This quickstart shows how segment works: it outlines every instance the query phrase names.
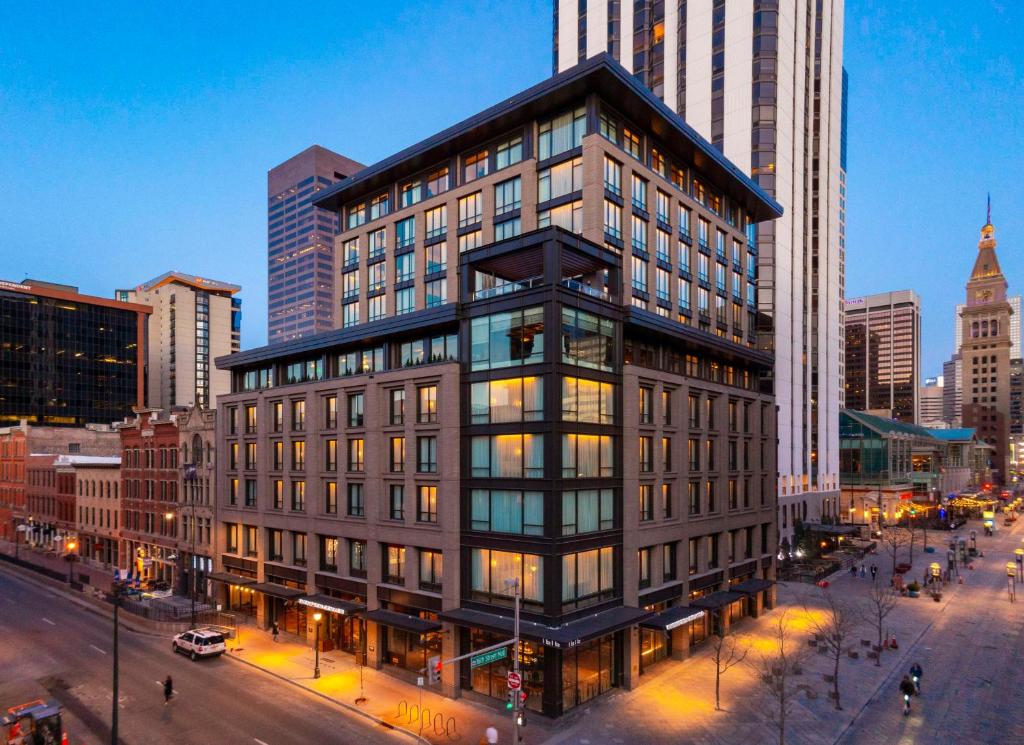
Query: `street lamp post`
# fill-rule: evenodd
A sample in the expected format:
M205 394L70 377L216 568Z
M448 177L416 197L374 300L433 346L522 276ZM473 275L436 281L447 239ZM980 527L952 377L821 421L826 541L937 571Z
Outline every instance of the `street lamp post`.
M1017 574L1017 570L1015 562L1011 561L1006 564L1008 583L1008 589L1009 599L1011 603L1015 602L1015 585Z
M514 638L512 647L513 651L513 671L521 680L520 671L520 603L521 593L520 578L505 579L505 586L514 590ZM518 691L515 695L512 711L513 717L513 745L520 745L520 727L523 720L521 709L521 697Z
M77 542L72 539L67 542L66 547L67 551L66 558L69 567L68 578L69 586L73 581L73 565L75 560L75 556L74 552L77 547Z
M195 575L197 570L196 563L196 531L195 508L195 493L197 480L196 463L185 466L184 480L189 487L190 521L191 546L190 565L188 570L191 611L190 612L190 628L196 628L196 582Z
M1024 549L1018 548L1014 551L1017 570L1018 578L1024 581Z
M320 637L320 623L323 615L318 611L313 614L313 618L315 623L315 656L314 679L319 679L320 677L319 655Z

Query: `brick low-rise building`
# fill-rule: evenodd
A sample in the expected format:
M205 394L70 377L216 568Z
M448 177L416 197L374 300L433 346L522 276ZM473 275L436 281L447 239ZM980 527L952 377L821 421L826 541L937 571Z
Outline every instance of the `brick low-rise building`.
M339 213L343 230L336 240L337 330L216 360L232 377L232 391L218 402L218 553L214 578L221 601L302 637L313 633L312 608L322 611L324 644L366 654L369 663L411 677L435 657L447 659L511 638L515 580L522 599L522 660L526 707L556 717L615 687L634 687L654 663L684 655L712 629L772 603L776 546L776 412L769 384L772 356L756 349L756 223L779 216L778 205L610 59L597 57L322 191L316 206ZM442 671L441 690L505 699L507 658L473 668L467 660Z
M178 573L177 557L179 514L178 495L180 474L178 469L179 434L175 416L165 414L159 410L143 409L134 418L117 425L121 447L121 555L119 565L143 583L158 583L173 587Z
M118 567L120 535L121 503L120 456L61 456L56 463L57 470L73 474L75 501L75 526L78 539L77 554L84 563L97 565L105 568Z

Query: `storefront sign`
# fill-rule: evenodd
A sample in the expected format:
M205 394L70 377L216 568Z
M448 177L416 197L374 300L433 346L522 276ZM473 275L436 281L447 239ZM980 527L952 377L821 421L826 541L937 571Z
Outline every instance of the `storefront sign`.
M698 611L693 614L677 620L667 625L665 630L670 631L680 626L700 619L705 615L704 611Z
M308 598L299 598L298 603L302 605L333 613L338 613L345 616L345 611L332 606L315 601Z
M507 647L502 647L471 657L471 668L475 668L505 659L507 656Z
M560 649L565 648L571 648L580 645L581 641L580 638L563 643L555 640L544 638L542 642L544 646Z

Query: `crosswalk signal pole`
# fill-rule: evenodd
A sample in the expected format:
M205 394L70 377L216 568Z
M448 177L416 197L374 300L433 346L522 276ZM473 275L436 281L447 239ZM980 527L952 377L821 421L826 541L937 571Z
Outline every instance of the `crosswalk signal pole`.
M518 676L520 672L519 638L520 634L520 578L505 579L505 586L513 589L514 597L514 636L512 648L513 652L513 671ZM509 691L509 695L514 693L512 710L513 722L513 745L520 745L520 735L519 731L521 716L520 717L521 699L519 691Z

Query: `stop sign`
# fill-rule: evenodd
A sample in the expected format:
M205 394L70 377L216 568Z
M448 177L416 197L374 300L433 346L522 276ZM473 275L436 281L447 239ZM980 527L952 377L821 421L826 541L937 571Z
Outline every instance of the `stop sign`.
M507 685L510 690L519 690L521 687L521 675L513 671L509 671L507 677Z

